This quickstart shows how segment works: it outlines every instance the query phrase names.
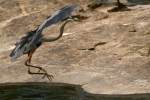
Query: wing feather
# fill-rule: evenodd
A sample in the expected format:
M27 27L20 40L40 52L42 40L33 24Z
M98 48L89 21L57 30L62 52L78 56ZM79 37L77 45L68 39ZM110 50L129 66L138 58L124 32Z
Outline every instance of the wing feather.
M62 21L67 18L71 16L72 12L77 8L77 5L72 5L74 4L70 5L67 5L57 11L51 16L49 17L45 20L44 21L41 25L37 28L36 35L32 40L30 44L30 46L34 46L34 45L38 39L44 28L48 27L52 25Z
M70 16L71 16L72 12L76 9L74 8L77 8L77 5L66 5L66 6L62 8L57 11L51 16L46 19L38 28L34 31L27 32L26 36L22 37L19 42L18 42L15 44L16 46L12 51L10 55L10 58L11 56L12 60L16 60L16 59L24 54L28 53L28 52L34 48L37 48L40 44L41 46L42 33L43 29L47 27L57 23L61 21L62 21Z
M15 59L21 56L29 51L30 50L26 48L28 48L28 45L31 41L36 32L37 31L29 31L31 32L27 32L25 36L24 36L17 42L16 42L15 46L16 46L12 51L10 54L10 56L12 59L13 60L17 60Z

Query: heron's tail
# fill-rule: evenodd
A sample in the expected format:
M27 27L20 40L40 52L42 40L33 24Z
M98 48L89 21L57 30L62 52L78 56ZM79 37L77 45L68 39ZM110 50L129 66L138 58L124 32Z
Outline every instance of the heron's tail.
M11 61L17 61L15 60L23 54L21 51L20 49L19 51L19 47L15 47L12 51L9 56L11 57Z

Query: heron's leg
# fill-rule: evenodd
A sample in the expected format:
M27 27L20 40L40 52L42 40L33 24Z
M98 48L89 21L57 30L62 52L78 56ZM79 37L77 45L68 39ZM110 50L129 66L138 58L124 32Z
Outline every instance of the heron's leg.
M51 81L53 79L53 75L49 75L46 70L41 67L37 66L34 66L30 64L31 62L32 55L34 52L35 51L31 52L28 54L28 58L25 63L26 66L28 66L28 72L29 74L33 74L44 75L42 78L48 77L47 78ZM43 72L31 72L30 67L36 68L40 70L41 71Z
M31 65L30 66L32 56L35 51L36 50L33 50L28 53L28 58L26 62L25 63L26 66L28 66L28 73L30 74L31 73L30 69Z

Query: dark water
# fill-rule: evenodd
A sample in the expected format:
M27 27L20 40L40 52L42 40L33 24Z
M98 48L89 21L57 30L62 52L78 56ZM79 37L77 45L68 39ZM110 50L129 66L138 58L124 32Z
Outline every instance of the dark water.
M150 100L150 94L141 94L123 95L118 95L96 94L92 94L88 93L81 88L82 87L78 85L74 85L62 83L33 83L29 82L31 83L22 83L0 84L0 100Z
M138 4L150 4L150 0L127 0L129 4L130 3L135 4L135 5ZM117 0L95 0L95 2L100 3L110 3L117 2ZM122 0L119 1L122 2ZM92 1L93 0L91 0L91 1Z
M150 0L126 0L130 3L139 4L150 4ZM121 1L122 0L120 0L120 1Z

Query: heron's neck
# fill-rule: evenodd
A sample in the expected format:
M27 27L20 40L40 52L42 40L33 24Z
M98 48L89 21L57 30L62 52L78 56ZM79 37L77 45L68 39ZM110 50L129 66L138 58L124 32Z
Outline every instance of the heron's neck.
M73 20L66 20L62 25L60 28L60 34L56 37L54 38L50 37L52 38L47 38L43 37L42 42L50 42L55 41L62 37L64 31L65 25L69 22Z

